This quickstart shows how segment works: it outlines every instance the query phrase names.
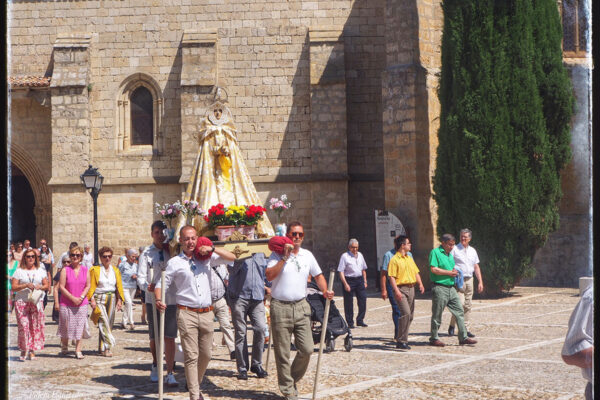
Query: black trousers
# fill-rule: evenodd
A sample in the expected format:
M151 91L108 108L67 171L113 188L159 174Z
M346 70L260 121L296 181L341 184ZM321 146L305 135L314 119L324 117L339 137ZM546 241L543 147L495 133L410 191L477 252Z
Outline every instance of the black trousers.
M357 324L363 323L366 311L366 291L363 276L357 277L345 277L346 281L350 287L350 291L343 290L344 306L345 317L346 321L349 325L353 325L353 297L356 295L358 306L358 312L356 320Z

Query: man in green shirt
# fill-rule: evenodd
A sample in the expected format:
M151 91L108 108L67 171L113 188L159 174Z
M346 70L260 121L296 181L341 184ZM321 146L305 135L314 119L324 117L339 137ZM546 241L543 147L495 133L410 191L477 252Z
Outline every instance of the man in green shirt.
M455 278L458 274L451 251L455 244L455 239L453 235L449 234L444 234L441 238L442 244L431 251L429 256L430 274L430 278L433 285L432 290L432 302L431 335L429 341L432 346L443 347L446 345L438 338L438 331L441 324L443 310L447 306L449 310L456 319L458 328L459 345L467 344L471 345L477 343L477 341L467 337L467 332L464 323L464 313L462 305L458 295L454 287Z

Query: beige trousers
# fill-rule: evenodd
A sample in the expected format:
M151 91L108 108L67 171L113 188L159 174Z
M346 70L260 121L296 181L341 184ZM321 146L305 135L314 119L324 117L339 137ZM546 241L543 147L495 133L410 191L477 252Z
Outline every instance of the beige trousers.
M200 313L183 309L177 309L177 326L179 330L181 342L183 348L185 373L190 399L197 400L200 395L200 387L206 370L211 357L213 330L213 313L210 312Z
M213 305L213 312L219 323L221 332L222 332L224 341L230 353L235 350L234 341L234 333L232 325L228 306L226 301L224 297L212 303Z
M398 334L397 342L408 343L408 332L414 315L415 295L415 290L414 286L402 285L398 287L402 295L401 301L397 303L401 313L398 323Z
M472 306L472 301L474 290L474 277L464 279L463 289L456 289L464 311L464 321L467 331L470 331L470 317ZM453 327L456 325L456 320L453 315L450 322L450 326Z

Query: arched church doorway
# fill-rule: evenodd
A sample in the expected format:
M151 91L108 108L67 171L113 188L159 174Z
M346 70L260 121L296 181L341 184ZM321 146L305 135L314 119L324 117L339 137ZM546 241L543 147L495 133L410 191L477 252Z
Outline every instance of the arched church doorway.
M26 239L30 239L32 247L36 245L37 241L36 234L36 220L34 211L35 205L35 199L32 187L26 177L20 169L11 162L11 209L10 222L11 237L13 242L22 241Z

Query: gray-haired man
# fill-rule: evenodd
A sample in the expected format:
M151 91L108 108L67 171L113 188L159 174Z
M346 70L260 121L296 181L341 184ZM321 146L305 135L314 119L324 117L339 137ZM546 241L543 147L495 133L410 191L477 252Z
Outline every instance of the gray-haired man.
M82 265L86 266L89 270L93 265L93 254L90 250L90 245L86 243L85 245L84 243L84 253L82 261Z
M345 318L350 328L354 328L353 309L353 298L355 293L358 305L358 312L356 320L356 326L368 327L364 322L364 318L366 313L366 295L367 281L366 272L367 266L363 256L358 250L359 244L356 239L350 239L348 246L348 251L341 255L337 271L338 270L343 287L344 306Z
M124 309L122 323L124 329L134 330L133 307L133 300L137 287L137 276L139 252L133 248L129 248L126 253L126 260L120 263L118 267L121 273L124 296Z
M468 338L476 336L470 332L470 317L472 305L472 299L474 291L473 276L474 274L478 281L477 292L481 293L484 288L479 264L479 260L477 252L472 246L469 246L472 236L471 230L463 228L460 232L460 243L453 248L451 252L455 261L455 267L463 273L464 284L462 288L457 288L458 295L464 310L464 320ZM452 316L448 330L449 337L454 334L456 322L456 318Z

